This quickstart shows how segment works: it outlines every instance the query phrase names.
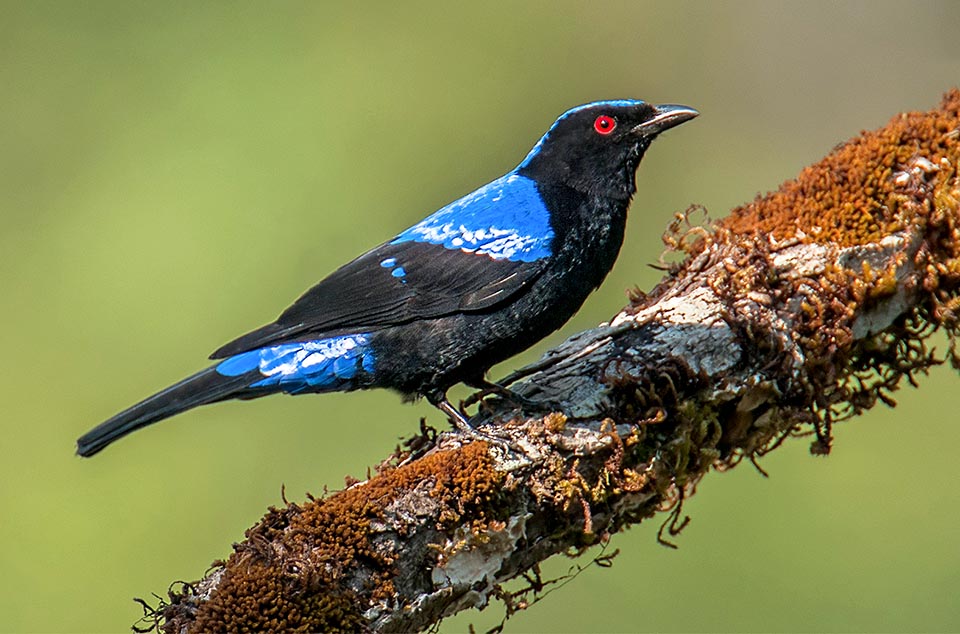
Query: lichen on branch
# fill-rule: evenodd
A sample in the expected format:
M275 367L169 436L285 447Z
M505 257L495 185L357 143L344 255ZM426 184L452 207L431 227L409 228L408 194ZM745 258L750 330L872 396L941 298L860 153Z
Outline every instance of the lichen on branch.
M507 379L518 394L545 404L543 411L523 410L496 398L486 400L472 423L524 450L518 453L453 432L421 436L383 461L374 477L321 499L271 508L224 562L217 562L200 582L173 586L166 601L149 615L163 632L238 631L409 631L426 629L451 613L502 598L509 612L525 605L502 584L527 573L529 595L539 592L536 564L557 553L574 554L643 519L665 512L670 528L680 527L678 504L712 468L729 469L745 459L754 461L792 436L810 435L814 453L829 452L832 426L881 402L893 405L892 392L941 360L926 343L937 330L956 340L960 302L960 91L952 90L935 110L897 115L884 128L860 134L775 191L737 208L724 220L693 227L682 213L665 237L668 247L684 257L649 294L635 293L627 307L606 324L570 338L527 369Z

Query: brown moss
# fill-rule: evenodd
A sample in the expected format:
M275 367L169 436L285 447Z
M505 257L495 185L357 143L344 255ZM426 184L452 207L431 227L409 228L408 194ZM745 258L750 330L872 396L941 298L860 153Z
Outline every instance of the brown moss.
M391 468L363 484L305 504L270 509L261 522L247 531L245 539L226 562L219 584L204 602L190 596L192 585L180 596L175 596L165 613L165 631L180 631L185 624L188 631L355 631L363 627L362 611L373 601L393 595L394 555L372 543L371 522L382 517L386 507L423 482L431 483L431 498L439 504L436 520L438 529L455 524L465 513L478 520L493 518L496 500L504 475L495 469L486 444L478 441L455 450L438 452L404 466ZM355 587L353 592L343 591L344 586Z
M772 262L774 253L789 241L848 247L875 244L899 230L919 237L921 244L914 265L928 272L921 286L928 293L933 319L944 326L956 320L951 297L960 282L960 236L957 209L960 199L956 169L960 159L960 89L947 92L937 110L899 114L884 127L861 135L840 146L820 162L803 170L798 178L784 183L778 190L733 210L730 216L716 223L712 234L697 233L695 241L672 235L668 240L694 256L719 245L727 262L726 273L708 280L713 289L733 302L748 295L769 305L800 298L800 315L790 315L809 370L823 363L830 382L836 377L828 374L838 362L837 352L850 349L855 343L850 327L860 314L899 291L896 260L883 270L874 270L866 263L857 271L836 263L813 276L781 280ZM758 333L746 333L756 342Z
M637 293L635 303L648 304L678 281L709 285L727 304L724 319L740 336L744 367L758 368L753 405L741 407L749 397L725 403L681 361L656 363L639 373L622 371L614 361L605 371L612 420L604 423L612 441L601 462L566 453L561 445L547 457L536 478L521 484L537 515L529 524L548 528L537 548L557 544L577 550L658 511L671 511L660 533L676 534L685 524L681 502L712 467L726 468L765 453L802 428L815 430L814 450L824 454L830 447L830 424L881 402L892 403L888 392L937 361L924 343L935 327L956 333L960 308L960 193L955 166L959 163L960 91L951 91L937 110L896 116L885 128L862 134L772 193L738 209L709 230L675 223L672 247L690 256L649 296ZM402 610L408 597L392 597L400 554L375 540L376 525L406 492L426 492L437 505L428 521L409 525L410 532L429 525L441 532L431 544L444 542L444 532L465 521L475 536L504 527L499 493L507 480L494 467L484 443L474 443L457 450L435 453L404 466L381 465L379 476L327 498L271 510L235 549L211 594L188 587L164 611L167 631L334 631L363 629L362 613L379 599L393 599L392 609ZM806 276L782 275L773 263L785 240L848 247L877 242L897 230L919 237L920 248L903 253L922 274L909 310L884 332L857 339L852 328L859 315L902 290L896 266L847 268L838 263ZM573 423L558 413L525 424L531 439L558 437ZM763 311L790 322L789 332L756 316ZM632 433L620 436L612 422L634 424ZM750 315L743 302L762 307ZM625 494L641 501L623 505ZM508 485L524 477L514 472Z
M789 345L796 345L803 357L802 371L785 384L782 415L794 407L793 417L808 416L816 431L815 454L828 452L831 423L858 414L879 400L891 404L890 392L905 378L913 383L913 374L939 362L924 343L933 330L943 326L951 338L956 337L960 260L960 183L956 174L960 156L960 90L948 91L938 109L897 115L884 128L862 133L771 193L736 209L707 235L699 234L696 241L671 238L694 256L713 248L720 249L729 265L707 283L730 303L730 324L743 330L749 355L781 363L789 362L775 336L763 332L763 325L737 315L736 304L748 297L787 314L791 327ZM833 247L875 246L896 232L911 236L912 250L906 246L881 271L864 264L858 269L846 267L839 261L809 276L781 278L772 262L785 243L815 243ZM859 340L853 335L856 319L896 294L919 295L914 308L881 333ZM912 256L912 269L926 272L920 284L898 280L899 267ZM799 301L799 313L788 306Z
M953 343L960 329L960 124L960 89L946 92L938 109L897 115L884 128L860 134L774 191L732 211L728 218L698 225L690 220L704 209L695 206L676 216L663 239L668 249L662 262L672 273L649 294L634 293L630 310L636 313L654 304L679 283L707 284L727 305L723 318L738 335L746 365L766 370L755 379L769 382L775 405L740 411L734 401L715 412L723 428L716 467L727 468L746 455L752 460L811 424L817 437L812 449L818 454L829 451L832 425L880 402L894 404L890 394L904 379L914 384L914 375L941 361L925 343L932 332L942 327ZM822 245L837 261L804 276L793 266L782 272L776 260L787 248L797 244ZM638 381L635 375L610 384L626 419L642 414L651 401L644 388L656 380L655 372ZM685 426L712 416L687 396L682 404L663 403L664 418L674 445L695 429ZM863 315L876 313L891 298L906 309L884 332L865 336L854 328ZM843 258L859 261L856 250L877 252L883 239L898 235L897 252L876 270L867 264L850 267ZM680 482L688 466L680 455L675 476ZM667 256L686 255L681 263L668 265ZM899 279L903 271L921 271L922 275ZM693 468L691 481L696 482L698 470Z
M914 157L924 157L935 167L946 157L956 164L959 138L956 132L960 115L960 89L945 94L940 108L927 112L914 112L897 115L884 127L874 131L866 132L840 146L818 163L804 169L796 179L785 182L778 190L735 209L719 225L735 234L771 235L781 240L798 236L801 231L807 240L851 246L877 242L885 236L903 227L905 223L900 204L902 191L895 178L897 172L906 168Z
M291 588L299 585L295 578L284 578L277 568L254 563L241 567L228 567L214 596L202 605L188 631L195 632L353 632L361 630L364 622L353 597L341 594L295 591ZM229 596L231 601L217 601L217 596Z

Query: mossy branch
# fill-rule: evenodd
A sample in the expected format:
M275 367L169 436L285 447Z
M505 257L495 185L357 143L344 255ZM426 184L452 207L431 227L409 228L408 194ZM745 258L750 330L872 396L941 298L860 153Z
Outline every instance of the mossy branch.
M154 615L163 632L240 631L410 631L426 629L446 615L502 597L509 612L519 606L500 584L532 570L531 589L537 591L536 564L559 552L574 553L656 513L678 512L678 503L711 468L725 469L763 455L792 435L810 434L816 454L829 452L832 426L881 402L892 404L891 391L939 362L925 342L936 329L956 339L960 301L960 91L953 90L935 111L897 115L886 127L856 137L784 185L715 223L694 227L682 213L666 236L669 248L685 257L650 294L637 293L630 305L607 324L569 339L529 369L513 389L530 398L558 404L554 413L520 412L500 400L487 400L473 422L525 449L523 456L451 431L387 458L374 477L325 498L270 509L225 562L216 563L202 581L177 586Z

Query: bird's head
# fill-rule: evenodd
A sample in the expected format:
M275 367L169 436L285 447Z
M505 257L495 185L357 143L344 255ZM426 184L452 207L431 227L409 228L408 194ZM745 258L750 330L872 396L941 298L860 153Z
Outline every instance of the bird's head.
M588 194L621 198L632 196L636 168L649 145L660 133L695 117L699 114L696 110L683 105L654 105L638 100L611 100L594 102L573 108L560 116L517 168L518 172L542 183L562 183Z

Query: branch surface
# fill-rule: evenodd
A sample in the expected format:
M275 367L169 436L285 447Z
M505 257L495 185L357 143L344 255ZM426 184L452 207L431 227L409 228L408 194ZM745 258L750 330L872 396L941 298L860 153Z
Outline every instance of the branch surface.
M576 553L660 512L679 518L679 504L711 468L725 469L766 454L790 436L807 434L816 454L830 451L832 425L881 403L892 404L891 392L941 361L925 343L937 329L947 332L952 363L960 303L960 91L952 90L934 111L896 115L884 128L856 136L773 192L735 210L724 220L697 226L680 213L664 239L683 258L650 294L639 293L610 322L571 338L507 381L524 397L553 405L545 411L520 411L500 400L486 399L474 421L485 433L508 440L525 451L517 453L452 432L418 437L379 465L377 476L321 499L269 509L225 562L219 562L197 583L176 585L152 617L163 632L240 631L414 631L429 628L447 615L501 598L510 614L538 591L537 564L556 553ZM501 584L524 573L530 581L525 593L507 592Z

